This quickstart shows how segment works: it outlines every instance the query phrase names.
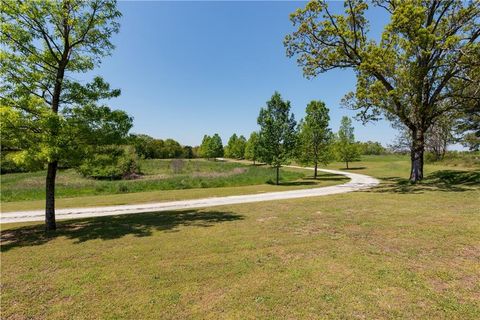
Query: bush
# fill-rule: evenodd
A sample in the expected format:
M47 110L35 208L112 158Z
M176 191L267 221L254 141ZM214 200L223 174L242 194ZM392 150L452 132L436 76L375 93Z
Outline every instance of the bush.
M91 155L79 166L78 170L82 175L96 179L108 179L112 180L121 179L133 179L137 177L140 172L140 168L138 164L138 160L134 149L130 147L118 146L110 146L101 148Z

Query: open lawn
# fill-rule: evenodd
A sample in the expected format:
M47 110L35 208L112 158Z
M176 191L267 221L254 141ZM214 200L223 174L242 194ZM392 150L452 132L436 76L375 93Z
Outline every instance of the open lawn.
M223 318L246 319L262 318L275 319L317 318L358 319L386 318L433 319L478 319L480 309L480 168L454 167L442 165L428 165L426 181L413 186L407 182L409 164L404 157L369 157L352 165L354 171L380 177L384 181L377 189L322 197L217 207L209 209L129 215L59 222L56 234L44 235L42 224L32 223L2 225L2 318L9 319L172 319ZM343 168L343 164L332 164L329 169Z

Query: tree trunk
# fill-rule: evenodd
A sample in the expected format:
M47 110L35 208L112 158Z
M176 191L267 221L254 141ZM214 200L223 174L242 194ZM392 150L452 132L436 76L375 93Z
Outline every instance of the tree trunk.
M279 168L281 167L277 166L276 169L276 185L279 185Z
M314 179L317 179L318 165L317 161L315 164L314 173Z
M346 168L349 169L349 165L347 164L350 162L346 161Z
M47 175L46 180L46 216L45 214L46 231L56 230L55 211L55 181L58 164L57 160L52 162L48 163Z
M425 144L424 133L420 130L412 132L411 162L411 168L410 181L415 182L419 181L423 179L424 152Z

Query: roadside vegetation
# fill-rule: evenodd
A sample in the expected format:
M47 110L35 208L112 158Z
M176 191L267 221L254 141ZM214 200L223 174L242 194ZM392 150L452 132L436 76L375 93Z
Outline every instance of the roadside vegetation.
M270 183L275 180L275 172L267 166L255 166L238 163L228 163L216 161L173 159L175 160L141 160L140 164L143 174L131 180L103 180L88 178L83 176L72 169L62 170L58 173L56 194L57 198L73 197L141 192L160 190L171 190L201 188L210 188L255 185ZM35 200L45 199L44 184L45 171L2 175L2 183L1 202L6 203L14 201ZM283 170L281 182L291 182L304 177L309 173L305 171Z

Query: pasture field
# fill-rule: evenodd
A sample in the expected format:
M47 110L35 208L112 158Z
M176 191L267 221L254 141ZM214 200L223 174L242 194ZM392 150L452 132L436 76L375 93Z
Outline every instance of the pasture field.
M380 178L383 182L379 187L365 191L321 197L226 206L202 209L61 221L55 234L44 234L42 223L2 224L1 239L2 319L100 319L215 319L219 318L240 319L306 318L361 319L401 318L430 319L477 319L480 312L480 168L467 166L427 165L425 182L414 185L407 182L409 164L406 157L366 157L352 164L353 170ZM343 164L333 163L329 169L343 168Z

